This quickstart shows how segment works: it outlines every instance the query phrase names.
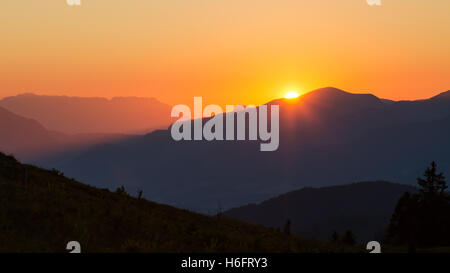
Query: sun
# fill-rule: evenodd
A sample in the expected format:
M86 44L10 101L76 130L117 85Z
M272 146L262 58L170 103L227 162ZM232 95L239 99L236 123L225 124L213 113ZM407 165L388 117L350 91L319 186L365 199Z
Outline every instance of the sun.
M284 97L284 98L288 99L292 99L296 98L300 96L298 92L294 91L290 91L286 93Z

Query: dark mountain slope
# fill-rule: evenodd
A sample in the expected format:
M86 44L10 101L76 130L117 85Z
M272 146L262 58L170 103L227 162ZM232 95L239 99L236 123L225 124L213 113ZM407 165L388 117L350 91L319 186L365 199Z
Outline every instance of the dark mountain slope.
M365 182L339 186L316 188L306 188L281 195L258 204L252 204L230 210L223 213L228 217L271 227L282 227L287 219L292 219L292 231L296 234L316 238L329 239L335 230L342 235L347 229L351 229L357 236L358 240L365 242L372 240L380 240L388 225L396 204L404 192L415 192L416 188L410 186L384 182Z
M132 197L122 191L114 193L85 185L65 177L57 171L49 171L21 164L12 157L0 154L0 252L65 252L67 241L80 241L82 252L126 252L130 251L157 252L280 252L288 251L301 252L323 252L360 251L356 248L349 248L334 244L285 235L272 229L223 218L206 216Z

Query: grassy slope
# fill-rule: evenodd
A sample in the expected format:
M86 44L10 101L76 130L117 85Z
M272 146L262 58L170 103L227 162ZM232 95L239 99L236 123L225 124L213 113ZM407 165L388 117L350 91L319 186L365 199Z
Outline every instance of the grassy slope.
M80 241L83 252L250 252L326 252L359 251L355 248L348 248L330 243L289 236L272 229L218 217L206 216L117 193L91 187L67 178L55 171L49 171L21 164L13 158L0 153L0 252L65 252L66 243L73 240Z

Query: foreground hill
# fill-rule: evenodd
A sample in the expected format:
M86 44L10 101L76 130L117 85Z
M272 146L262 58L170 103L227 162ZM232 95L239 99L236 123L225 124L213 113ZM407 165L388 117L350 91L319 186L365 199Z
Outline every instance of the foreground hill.
M67 178L56 171L49 171L21 164L13 158L0 153L0 252L66 252L65 248L68 241L80 241L82 252L126 252L130 251L147 252L325 252L358 251L358 249L291 236L272 229L218 217L206 216L132 197L120 190L116 193L88 186Z
M48 96L32 94L22 94L17 96L7 97L0 101L0 106L5 108L12 112L24 117L35 119L47 129L68 134L104 133L113 134L126 134L147 133L155 129L162 128L167 128L171 121L170 115L171 107L153 98L123 97L115 97L111 99L101 98L76 97L60 96Z
M335 230L342 235L348 229L352 230L359 241L366 242L373 240L382 240L397 202L405 192L415 193L416 188L405 185L376 181L378 182L365 182L346 185L318 188L305 188L287 193L258 204L251 204L226 211L225 215L232 218L271 227L282 227L286 218L292 220L292 232L299 235L324 239L329 239Z
M260 143L256 141L173 141L170 131L164 130L109 145L101 145L63 161L59 165L35 162L46 167L56 167L73 177L92 185L114 189L123 184L134 191L140 187L154 201L198 211L214 213L219 202L226 209L252 203L258 203L283 193L309 186L318 187L347 184L352 182L384 180L405 184L415 184L418 176L422 174L422 168L435 159L446 174L450 172L450 101L448 92L427 100L388 102L369 94L353 94L334 88L322 88L293 100L279 100L269 103L280 105L280 133L279 150L272 152L260 152Z

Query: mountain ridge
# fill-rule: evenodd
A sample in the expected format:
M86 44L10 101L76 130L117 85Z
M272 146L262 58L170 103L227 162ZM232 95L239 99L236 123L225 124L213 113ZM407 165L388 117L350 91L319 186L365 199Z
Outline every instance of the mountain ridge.
M364 242L375 240L381 241L397 202L405 192L415 193L418 188L410 186L382 181L372 181L317 188L307 187L289 192L269 199L257 204L250 204L225 211L224 215L231 218L256 224L261 224L273 228L281 227L286 219L291 219L293 233L314 238L329 239L335 230L342 235L347 230L352 230L359 241Z
M2 134L0 134L0 151L10 154L14 154L19 159L27 161L39 158L40 159L49 156L54 156L60 153L69 153L73 151L84 149L99 143L117 141L117 140L126 138L129 136L117 134L79 134L71 135L49 130L34 119L20 116L0 106L0 127L2 130Z
M75 157L67 159L64 164L54 166L71 175L94 185L105 187L115 187L125 183L132 188L142 188L159 202L203 212L213 212L219 202L227 209L251 202L259 202L276 195L306 186L325 186L347 184L351 182L385 180L405 184L414 184L423 167L433 160L442 166L444 172L450 172L450 159L444 155L450 154L450 129L448 121L450 117L450 100L384 103L376 101L369 95L370 107L344 107L340 104L329 104L325 107L312 103L297 108L296 100L284 100L280 107L280 143L278 151L261 153L257 141L174 141L167 129L106 146L97 146Z
M56 131L68 134L92 133L135 134L146 133L159 128L167 128L172 121L170 115L171 107L161 102L155 98L131 97L115 97L111 98L91 97L82 97L39 95L32 93L26 93L20 95L7 97L0 100L0 105L6 109L21 116L35 119L49 130Z

